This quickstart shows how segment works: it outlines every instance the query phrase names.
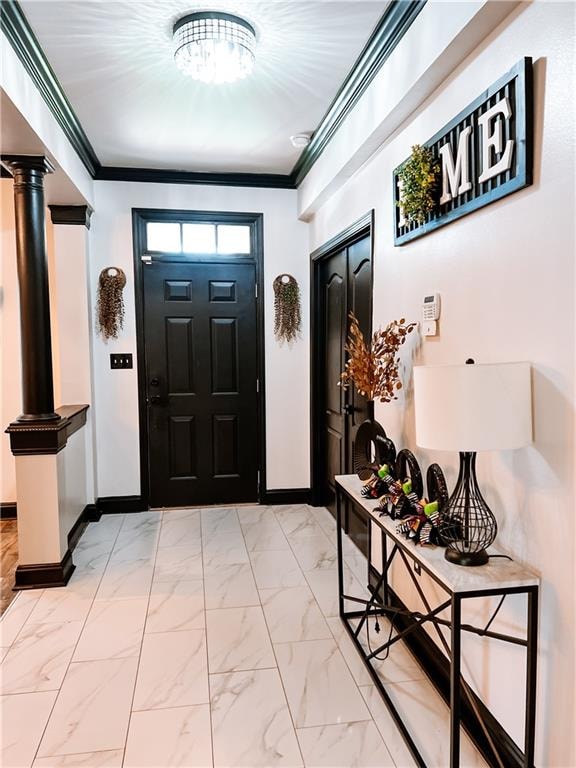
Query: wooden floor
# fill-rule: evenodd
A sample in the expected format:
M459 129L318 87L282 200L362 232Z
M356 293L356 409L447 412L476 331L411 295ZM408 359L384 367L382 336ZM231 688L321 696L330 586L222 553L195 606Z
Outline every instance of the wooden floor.
M17 522L15 519L0 520L0 615L4 612L14 597L16 593L12 591L14 583L14 573L17 565L18 555Z

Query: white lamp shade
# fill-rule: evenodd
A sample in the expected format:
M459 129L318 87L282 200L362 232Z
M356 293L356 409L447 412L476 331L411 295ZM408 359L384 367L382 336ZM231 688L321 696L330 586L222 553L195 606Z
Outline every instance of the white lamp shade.
M416 431L416 444L422 448L463 452L514 449L525 446L532 441L531 377L529 363L520 362L499 364L474 364L447 366L419 366L414 368L414 388Z

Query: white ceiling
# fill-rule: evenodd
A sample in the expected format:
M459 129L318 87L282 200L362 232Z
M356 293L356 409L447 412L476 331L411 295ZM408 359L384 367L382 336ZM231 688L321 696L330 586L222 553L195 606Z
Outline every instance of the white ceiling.
M208 171L289 173L300 154L288 141L292 134L315 130L390 0L269 0L265 1L225 0L217 3L186 0L21 0L22 8L96 152L103 165ZM215 8L245 17L256 27L258 40L256 64L251 77L233 84L207 85L180 74L173 62L171 35L173 23L188 12Z

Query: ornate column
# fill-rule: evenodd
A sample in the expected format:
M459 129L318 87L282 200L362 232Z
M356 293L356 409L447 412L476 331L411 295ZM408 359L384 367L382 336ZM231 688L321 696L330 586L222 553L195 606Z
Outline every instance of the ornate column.
M18 274L19 283L22 360L23 413L17 418L16 423L57 421L61 418L54 410L53 379L47 256L46 249L43 175L54 171L53 165L43 156L5 155L1 157L2 164L13 174L14 188Z

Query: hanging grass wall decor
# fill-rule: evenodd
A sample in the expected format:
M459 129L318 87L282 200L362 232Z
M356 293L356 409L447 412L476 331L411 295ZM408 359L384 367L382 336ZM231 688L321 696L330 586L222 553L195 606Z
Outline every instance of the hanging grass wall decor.
M277 341L281 343L286 342L291 343L300 335L301 327L301 311L299 287L295 278L288 274L282 274L275 278L273 285L274 290L275 318L274 331Z
M103 269L99 277L97 311L97 331L106 341L110 338L118 339L119 331L123 328L124 314L123 289L126 284L126 277L123 269L112 267Z

